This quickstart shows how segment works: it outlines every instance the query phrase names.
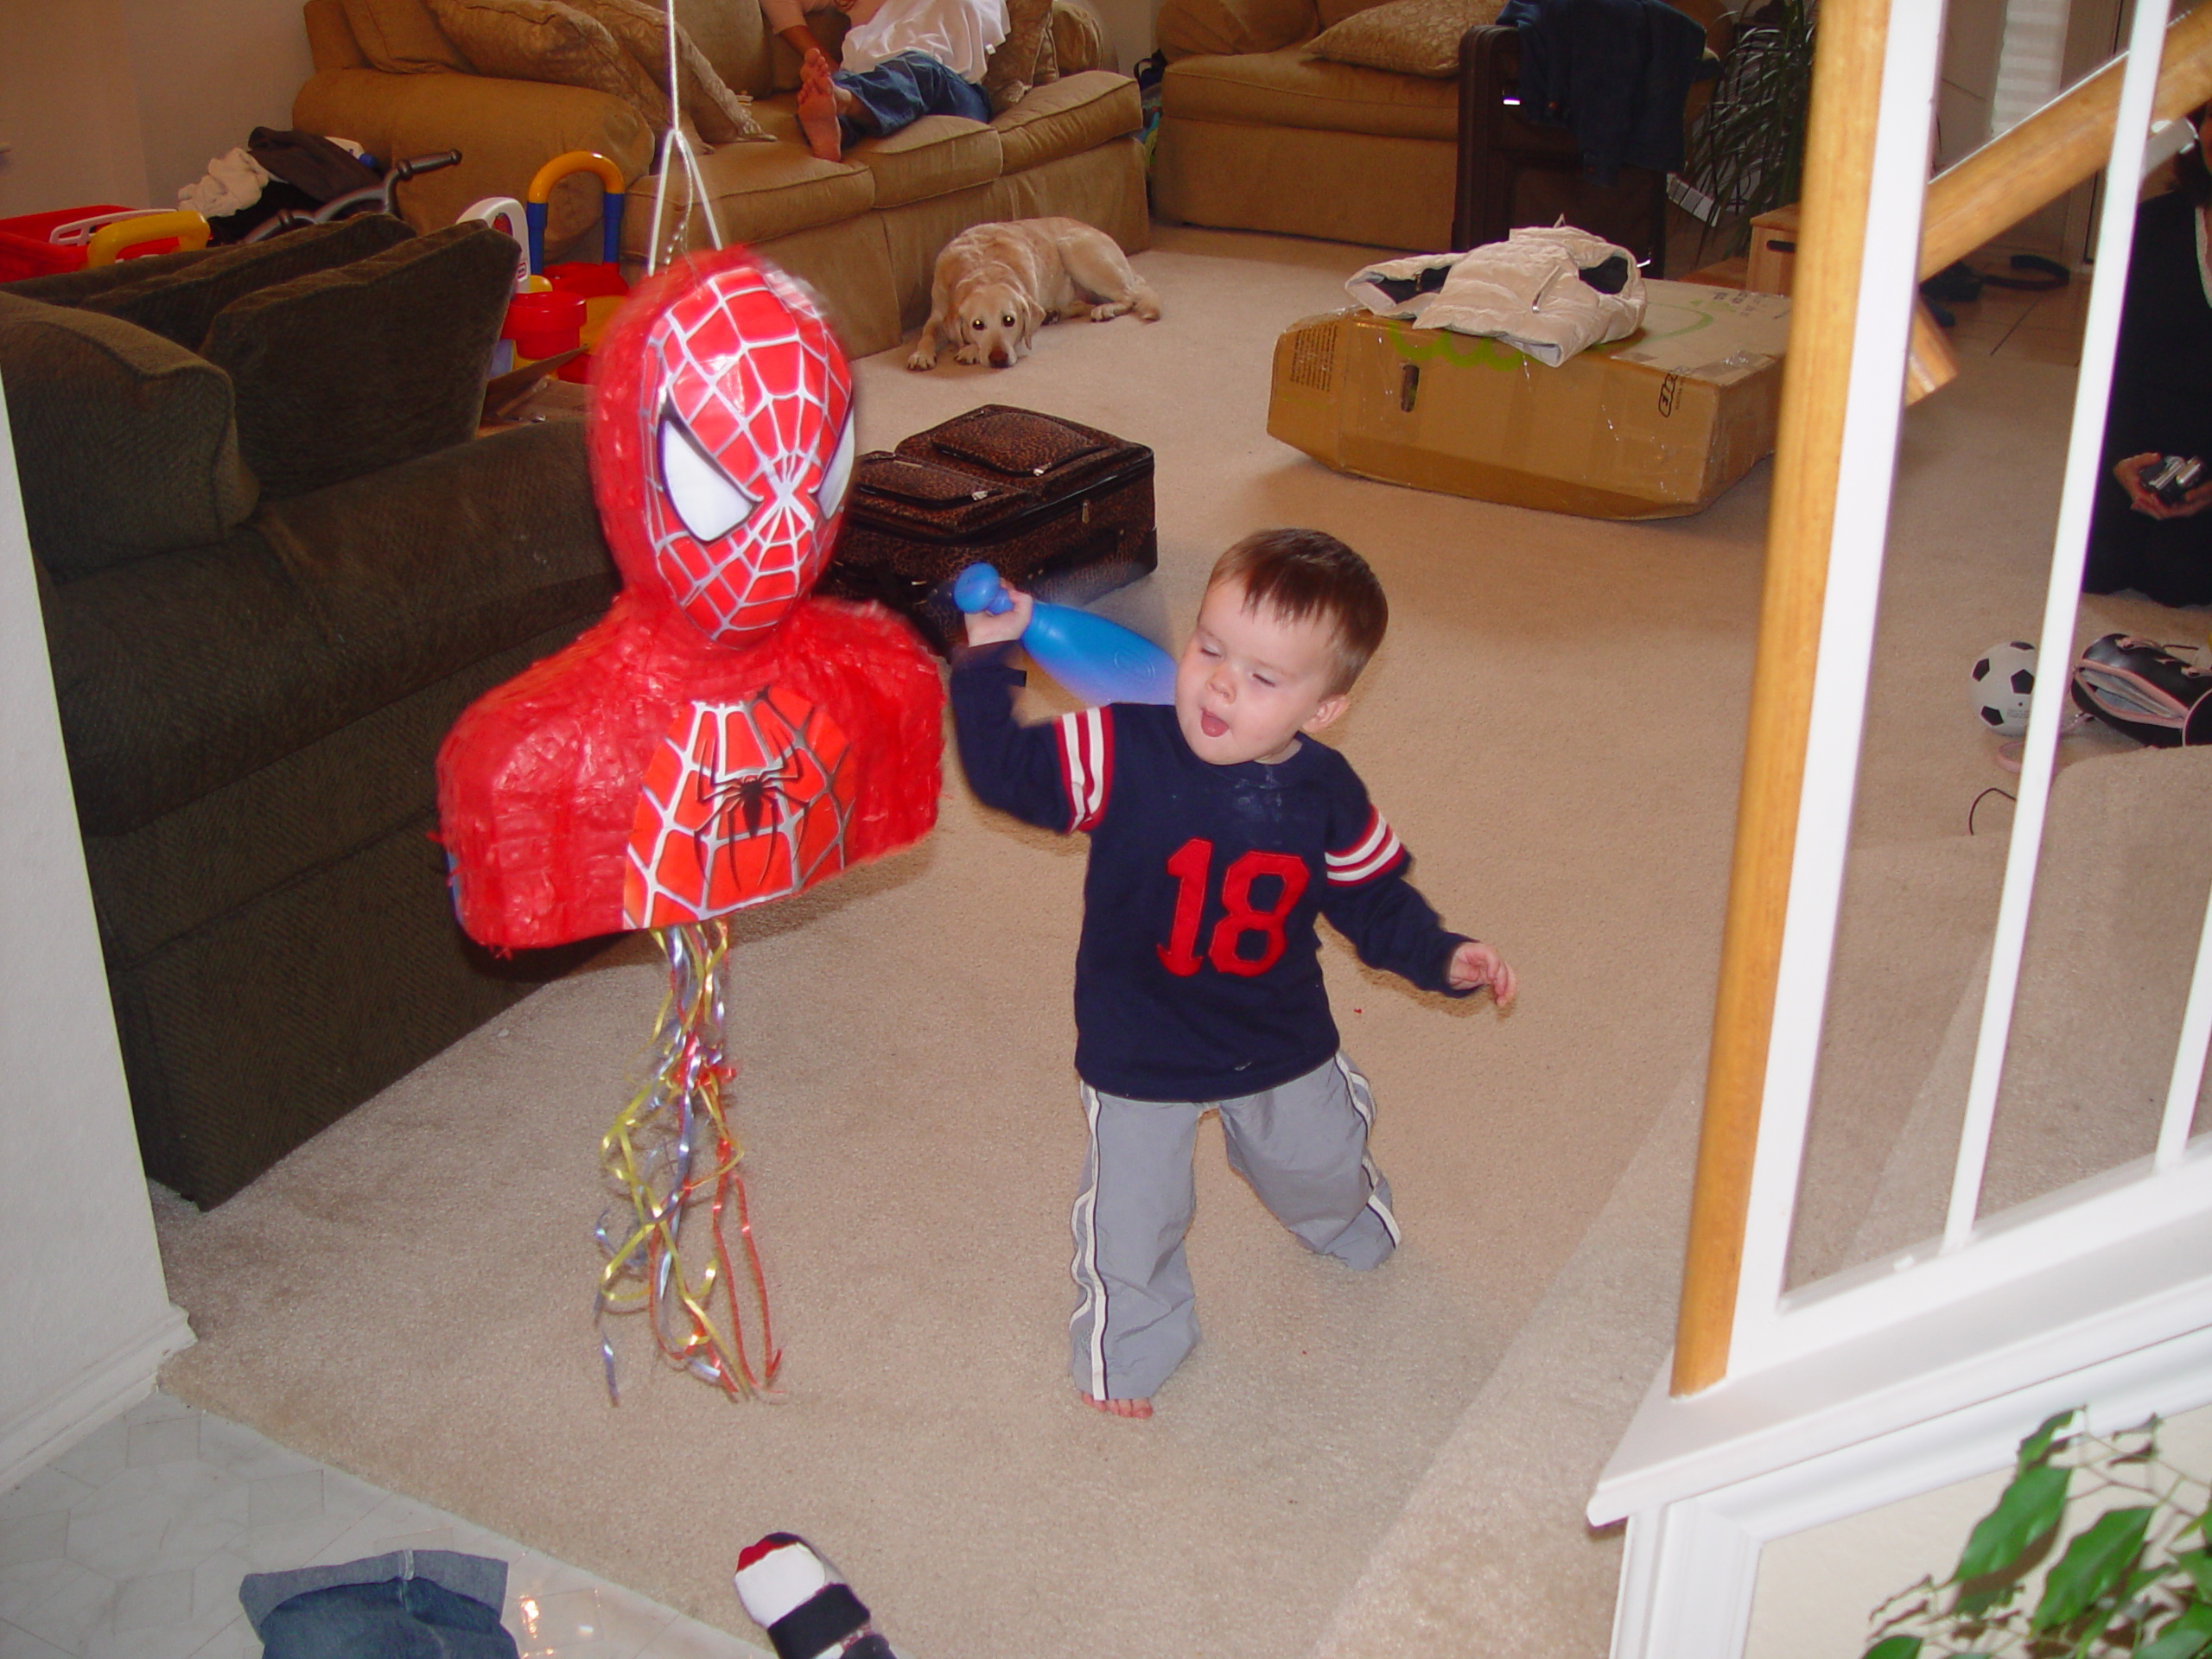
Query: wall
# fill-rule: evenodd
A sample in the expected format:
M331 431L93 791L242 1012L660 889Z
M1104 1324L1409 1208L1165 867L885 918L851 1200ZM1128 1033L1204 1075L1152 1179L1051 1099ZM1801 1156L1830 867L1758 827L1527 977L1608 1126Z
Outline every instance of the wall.
M200 178L208 159L245 142L253 126L289 127L291 99L311 69L299 0L0 0L0 140L11 147L0 159L0 217L106 200L130 206L174 206L177 189Z
M254 126L289 129L292 99L313 71L299 0L122 0L131 70L137 86L150 204L173 206L179 188L199 181L209 159L245 142Z
M1859 1659L1866 1649L1870 1611L1926 1573L1942 1578L1954 1567L1975 1522L1993 1507L2010 1477L2008 1469L1778 1540L1762 1552L1745 1659ZM2172 1418L2160 1431L2161 1455L2187 1472L2201 1476L2212 1472L2212 1407ZM2112 1504L2076 1503L2070 1506L2065 1526L2069 1536Z
M113 49L124 33L121 0L86 0L76 4L54 4L43 0L0 0L0 36L8 45L0 54L0 140L10 147L0 158L0 217L95 202L142 205L148 203L148 183L136 91L124 57Z
M151 1389L159 1359L191 1341L182 1315L168 1302L114 1031L61 741L5 412L0 399L0 1491Z
M1086 0L1104 23L1114 60L1109 66L1128 73L1136 63L1152 53L1155 45L1154 25L1160 0Z

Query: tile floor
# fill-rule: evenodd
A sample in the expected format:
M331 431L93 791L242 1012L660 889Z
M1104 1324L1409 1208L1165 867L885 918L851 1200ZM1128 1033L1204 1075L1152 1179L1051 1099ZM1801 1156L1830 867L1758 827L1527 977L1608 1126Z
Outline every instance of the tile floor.
M2089 273L2078 270L2064 287L2043 292L2019 291L1986 286L1978 300L1947 306L1957 320L1948 336L1957 356L1997 356L2077 367L2090 283ZM1970 257L1967 263L1980 272L2014 275L2006 264L2006 249L1994 245Z
M763 1649L416 1501L388 1493L159 1392L0 1497L0 1659L257 1659L262 1650L237 1601L238 1582L247 1572L347 1561L403 1548L454 1549L510 1562L503 1621L525 1659L768 1659Z

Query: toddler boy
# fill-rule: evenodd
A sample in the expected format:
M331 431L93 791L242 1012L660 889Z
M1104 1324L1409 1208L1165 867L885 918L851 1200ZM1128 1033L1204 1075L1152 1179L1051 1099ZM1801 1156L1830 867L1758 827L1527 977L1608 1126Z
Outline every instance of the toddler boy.
M1006 645L1027 626L1033 602L1021 594L1002 615L972 614L951 692L962 761L978 798L1029 823L1091 837L1075 985L1077 1070L1090 1141L1073 1217L1078 1305L1071 1325L1072 1376L1088 1402L1121 1417L1149 1417L1152 1397L1198 1336L1183 1240L1194 1209L1192 1151L1198 1117L1219 1110L1230 1164L1302 1243L1361 1270L1381 1264L1399 1239L1387 1184L1365 1152L1374 1108L1367 1084L1339 1051L1318 957L1317 915L1326 915L1370 965L1392 969L1421 988L1465 996L1487 985L1502 1007L1515 995L1514 973L1493 948L1449 932L1406 877L1410 858L1340 755L1311 739L1343 715L1351 687L1384 635L1388 603L1370 567L1335 537L1310 530L1271 530L1244 538L1218 561L1177 671L1173 708L1116 703L1025 728L1014 721Z

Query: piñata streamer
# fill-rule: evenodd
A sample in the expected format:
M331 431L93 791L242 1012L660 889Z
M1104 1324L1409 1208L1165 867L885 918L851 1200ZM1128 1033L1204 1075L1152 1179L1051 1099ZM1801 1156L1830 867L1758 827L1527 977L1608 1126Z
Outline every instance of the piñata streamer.
M601 1219L595 1234L605 1256L594 1305L609 1399L620 1404L616 1361L606 1316L643 1312L660 1354L673 1366L715 1384L733 1399L770 1394L782 1358L773 1342L767 1291L741 1166L744 1151L729 1126L725 1091L736 1075L726 1051L721 971L730 942L726 921L652 930L667 957L671 984L656 1023L650 1074L601 1141L601 1166L621 1198ZM751 1295L742 1299L726 1231L726 1214L734 1206ZM757 1314L759 1370L753 1364L741 1305L748 1299Z

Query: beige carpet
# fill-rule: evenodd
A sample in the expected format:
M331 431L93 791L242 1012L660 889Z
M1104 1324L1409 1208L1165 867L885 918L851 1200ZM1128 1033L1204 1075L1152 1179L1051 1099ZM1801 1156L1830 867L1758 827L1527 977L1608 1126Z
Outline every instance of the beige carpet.
M914 1658L1306 1654L1601 1651L1608 1581L1579 1517L1584 1491L1667 1337L1690 1101L1706 1046L1756 607L1766 467L1696 518L1629 527L1525 512L1332 475L1264 435L1268 347L1289 321L1337 304L1357 250L1167 230L1140 265L1166 302L1165 321L1057 327L1017 370L905 373L895 353L861 363L863 442L875 447L984 400L1048 409L1148 443L1157 450L1161 568L1133 610L1187 619L1215 553L1258 524L1318 524L1366 552L1393 598L1393 631L1337 737L1419 858L1419 880L1451 920L1510 953L1524 987L1512 1015L1414 995L1325 951L1339 1021L1381 1100L1375 1152L1395 1183L1407 1244L1383 1271L1357 1277L1298 1251L1223 1166L1217 1132L1203 1136L1192 1258L1206 1339L1141 1427L1077 1407L1065 1379L1066 1208L1081 1152L1068 1003L1082 850L981 814L952 773L938 833L918 849L742 924L730 979L748 1167L787 1359L784 1401L738 1407L650 1363L635 1330L623 1332L625 1403L608 1408L592 1348L594 1148L634 1072L658 992L651 963L631 945L541 994L365 1106L212 1215L161 1206L170 1287L201 1338L166 1375L180 1396L741 1632L727 1575L736 1548L771 1528L803 1530L836 1555ZM1859 836L1868 846L1956 840L1974 792L2005 778L1964 706L1964 670L1985 644L2033 629L2068 375L1996 361L1913 415ZM1957 893L1937 873L1863 971L1895 974L1936 908L1955 918L1916 984L1907 1073L1931 1065L1970 963L1976 875ZM1888 1141L1829 1133L1853 1194L1817 1219L1824 1252L1847 1249ZM1544 1584L1511 1570L1516 1540L1573 1560L1577 1611L1542 1638ZM1471 1607L1456 1644L1437 1599L1458 1579L1522 1605L1495 1628ZM1879 1084L1891 1126L1910 1112L1918 1075ZM1511 1483L1486 1521L1480 1481Z

